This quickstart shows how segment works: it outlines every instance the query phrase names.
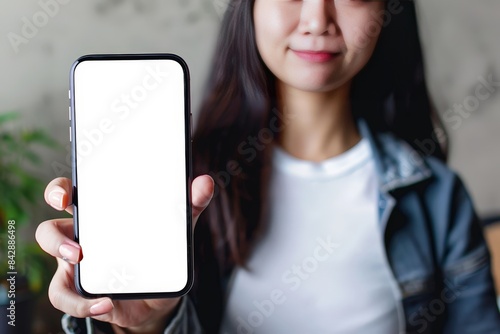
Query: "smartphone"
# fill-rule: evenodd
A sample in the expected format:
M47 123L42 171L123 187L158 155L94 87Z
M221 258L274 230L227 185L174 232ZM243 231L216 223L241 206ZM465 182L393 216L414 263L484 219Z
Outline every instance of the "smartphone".
M75 239L82 247L83 258L75 268L75 287L81 295L89 298L106 296L117 299L137 299L181 296L189 291L193 281L192 226L190 191L192 178L191 159L191 123L189 73L187 63L180 57L173 54L86 55L75 61L70 73L70 138L72 149L72 165Z

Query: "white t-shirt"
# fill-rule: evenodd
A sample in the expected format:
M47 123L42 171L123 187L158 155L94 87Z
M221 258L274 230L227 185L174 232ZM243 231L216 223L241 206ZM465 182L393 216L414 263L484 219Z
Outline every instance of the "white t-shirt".
M227 302L220 334L281 333L294 333L383 334L404 333L404 322L400 293L387 261L382 237L378 222L378 193L376 172L371 150L367 140L363 139L353 148L342 154L319 163L298 160L276 147L273 156L273 171L270 188L270 216L266 231L249 258L247 269L235 268L228 289Z

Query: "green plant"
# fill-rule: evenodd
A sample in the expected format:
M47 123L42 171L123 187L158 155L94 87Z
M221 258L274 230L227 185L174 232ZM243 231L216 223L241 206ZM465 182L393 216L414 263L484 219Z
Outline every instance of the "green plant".
M26 276L31 292L39 292L43 286L47 270L48 258L41 250L32 237L23 236L23 231L30 225L30 220L34 218L30 214L43 197L44 182L32 172L42 163L41 155L36 151L42 147L53 148L58 146L55 140L50 137L43 129L20 129L18 122L20 115L15 112L0 113L0 260L0 277L10 271L8 265L8 221L15 221L15 269L19 275Z

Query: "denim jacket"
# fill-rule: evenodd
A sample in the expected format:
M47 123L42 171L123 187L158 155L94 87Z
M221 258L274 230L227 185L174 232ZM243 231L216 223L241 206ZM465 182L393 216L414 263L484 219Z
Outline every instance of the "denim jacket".
M500 317L490 267L490 256L482 232L482 227L474 210L472 202L460 179L441 162L431 157L423 158L406 143L389 134L373 134L364 121L359 121L360 134L371 143L379 180L379 216L380 232L384 237L386 253L394 276L400 287L406 324L406 333L419 334L441 333L446 334L487 334L500 333ZM176 315L165 330L164 334L183 333L217 333L224 306L222 301L228 277L219 277L208 267L214 265L214 261L197 261L203 262L195 277L204 284L196 284L188 296L184 297ZM99 322L65 316L62 323L66 333L105 333L106 329L98 330Z

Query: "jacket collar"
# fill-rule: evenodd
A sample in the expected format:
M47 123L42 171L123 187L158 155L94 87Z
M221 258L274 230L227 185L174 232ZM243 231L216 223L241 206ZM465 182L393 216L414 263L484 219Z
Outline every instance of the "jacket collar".
M398 139L390 133L386 133L374 135L364 119L358 119L358 127L361 135L369 141L373 153L374 159L379 177L379 186L382 192L388 193L397 189L412 185L420 182L431 177L432 173L430 169L420 154L416 151L408 144L402 140Z

